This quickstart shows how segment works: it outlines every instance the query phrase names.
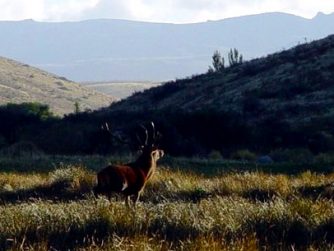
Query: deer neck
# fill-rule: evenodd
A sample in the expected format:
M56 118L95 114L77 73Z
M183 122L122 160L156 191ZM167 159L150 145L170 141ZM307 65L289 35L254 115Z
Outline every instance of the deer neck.
M151 157L153 156L147 155L142 155L137 160L136 159L135 166L139 168L144 172L146 176L151 176L154 171L156 167L156 161Z

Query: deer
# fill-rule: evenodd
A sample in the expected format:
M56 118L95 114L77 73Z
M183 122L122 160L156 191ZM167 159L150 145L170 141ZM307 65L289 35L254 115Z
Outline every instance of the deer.
M130 207L129 202L131 198L134 207L135 207L147 183L153 175L156 169L158 160L164 156L164 151L158 148L156 144L157 137L160 134L156 132L154 123L152 121L150 124L151 129L150 131L151 135L149 135L149 131L145 126L140 125L144 132L144 143L137 133L136 137L140 145L141 154L135 161L130 163L117 165L109 165L97 173L97 184L93 190L95 196L102 195L106 195L110 202L112 193L119 193L125 196L125 203L127 207Z

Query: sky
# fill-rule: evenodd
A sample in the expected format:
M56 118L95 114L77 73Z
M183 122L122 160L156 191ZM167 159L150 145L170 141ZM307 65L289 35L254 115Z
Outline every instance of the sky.
M209 20L217 20L231 17L268 12L284 12L293 14L307 18L312 18L319 12L329 14L334 12L334 0L0 0L0 20L14 20L33 19L37 21L72 21L102 18L122 19L155 22L186 23L203 22Z

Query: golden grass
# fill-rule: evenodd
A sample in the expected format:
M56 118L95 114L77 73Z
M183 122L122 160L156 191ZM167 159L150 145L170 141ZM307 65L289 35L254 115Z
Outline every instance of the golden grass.
M2 173L0 176L0 189L3 190L8 190L10 191L15 190L32 187L38 185L38 184L42 185L46 183L45 175L41 174L29 174L9 173Z
M0 209L0 249L17 249L24 248L28 250L68 249L81 250L256 250L262 247L284 250L293 247L306 250L329 250L333 249L334 223L334 204L333 199L321 196L322 191L316 196L310 197L303 193L305 187L320 187L334 182L334 174L325 175L308 172L295 176L266 174L259 172L231 173L209 178L198 174L160 168L153 180L149 183L141 200L136 209L127 209L122 200L113 199L111 203L104 198L94 198L90 192L95 182L95 174L82 167L69 166L44 174L36 174L23 175L12 173L0 173L0 198L2 202ZM10 197L6 197L8 185L12 187ZM48 187L47 193L41 188Z

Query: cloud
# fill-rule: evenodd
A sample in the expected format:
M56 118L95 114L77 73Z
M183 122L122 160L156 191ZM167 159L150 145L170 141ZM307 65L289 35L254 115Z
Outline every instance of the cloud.
M290 13L310 18L320 11L327 13L334 12L334 1L332 0L242 0L153 0L54 0L0 0L0 17L4 20L11 20L26 19L30 18L38 20L57 21L78 20L96 18L106 18L125 19L160 22L170 22L179 23L196 22L221 19L229 17L268 12L278 11Z
M20 20L24 19L47 20L59 21L64 20L71 20L79 18L85 10L94 8L99 2L99 0L36 0L0 0L0 16L2 20Z
M317 12L321 11L326 13L330 13L334 12L334 0L323 0L319 1L315 0L233 0L235 1L227 0L175 0L165 1L144 0L139 1L143 7L150 7L153 9L152 14L148 19L155 20L161 20L167 22L194 22L210 20L214 20L237 16L262 13L267 12L285 12L310 18L314 16Z
M43 10L44 1L42 0L21 1L19 0L0 0L0 13L1 19L6 20L10 20L25 19L40 16Z
M121 1L109 0L101 0L94 10L95 14L103 12L104 17L141 20L145 21L164 22L173 22L178 23L197 22L209 20L214 20L237 16L262 13L267 12L275 12L277 11L290 13L310 18L320 11L327 13L334 12L334 0L323 0L319 1L315 0L232 0L171 0L167 1L163 0L126 0ZM111 8L105 8L108 4Z
M103 18L124 19L132 19L133 17L130 12L129 9L129 5L128 1L122 0L124 1L106 0L99 0L97 4L92 8L89 8L81 12L81 19L92 19Z
M77 19L82 17L82 13L83 13L88 10L95 8L99 4L99 0L66 0L68 1L45 0L44 3L44 15L43 19L50 20L55 20L57 21L69 19Z

